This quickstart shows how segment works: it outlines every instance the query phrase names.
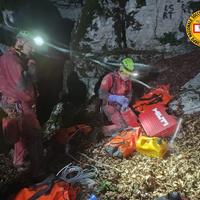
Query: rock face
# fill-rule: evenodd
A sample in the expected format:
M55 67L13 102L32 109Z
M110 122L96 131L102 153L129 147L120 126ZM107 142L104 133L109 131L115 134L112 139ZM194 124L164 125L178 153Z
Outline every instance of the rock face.
M180 105L182 109L184 114L192 114L200 111L200 73L197 75L183 86L181 89L181 94L179 98L171 103L171 107L172 109L177 110Z
M180 54L191 50L193 45L187 42L187 38L185 32L185 26L188 18L194 10L192 5L199 2L195 1L183 0L168 1L170 0L144 0L140 1L136 0L116 1L112 0L97 1L87 0L85 3L80 20L74 33L73 40L74 47L85 51L102 52L102 50L111 51L125 47L136 50L155 50L161 52L174 52Z
M84 5L85 0L77 0L73 1L69 0L50 0L58 9L60 13L63 18L71 19L73 21L77 21L80 17L83 5Z
M127 42L128 46L138 49L155 49L161 51L169 51L176 50L178 45L183 44L185 40L184 27L187 19L191 12L191 11L187 5L188 1L183 1L179 0L175 1L159 0L155 1L151 1L144 1L143 0L144 4L140 6L135 1L129 1L126 6L126 13L128 17L129 15L130 21L128 28L127 26L126 34ZM131 25L131 21L135 18L135 23ZM133 25L137 23L137 26Z
M77 21L72 34L71 47L75 52L82 52L82 56L75 56L73 69L77 72L80 79L85 83L88 90L88 97L91 97L94 93L100 77L107 71L106 67L93 62L92 63L90 58L83 57L88 53L93 53L93 59L100 61L100 64L107 59L112 61L119 62L121 57L127 53L137 62L149 64L157 55L156 59L161 58L162 55L171 57L175 55L184 54L190 52L196 48L195 46L188 41L185 31L185 27L187 20L193 11L194 12L198 8L199 4L197 0L190 1L186 0L126 0L122 1L118 0L85 0L81 16ZM64 80L67 79L65 73L64 75ZM146 55L142 55L143 51ZM151 53L148 55L145 52Z

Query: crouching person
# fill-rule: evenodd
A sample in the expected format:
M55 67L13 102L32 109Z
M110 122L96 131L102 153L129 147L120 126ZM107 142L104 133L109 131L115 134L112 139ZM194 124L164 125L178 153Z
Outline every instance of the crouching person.
M126 58L122 60L121 65L119 69L113 72L108 73L103 79L100 86L99 93L99 98L102 99L102 109L105 114L110 122L112 122L112 125L104 126L103 128L103 132L105 136L111 136L116 133L128 127L128 126L123 117L120 111L123 110L127 109L131 100L132 96L132 83L130 79L130 75L134 70L134 63L132 59L130 58Z

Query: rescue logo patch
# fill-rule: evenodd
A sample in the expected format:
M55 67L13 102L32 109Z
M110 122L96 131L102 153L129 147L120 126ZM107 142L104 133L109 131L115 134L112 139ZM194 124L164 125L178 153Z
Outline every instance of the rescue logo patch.
M200 10L195 12L189 17L189 18L186 25L186 32L188 37L192 43L200 47Z

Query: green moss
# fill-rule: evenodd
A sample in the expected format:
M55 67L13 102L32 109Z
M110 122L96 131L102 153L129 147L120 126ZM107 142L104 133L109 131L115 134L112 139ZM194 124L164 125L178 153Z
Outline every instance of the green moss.
M165 44L170 43L172 45L178 45L182 43L183 43L184 39L184 37L178 40L177 41L175 34L176 36L176 32L167 32L169 33L164 33L163 37L158 38L158 39L161 44Z
M146 0L136 0L137 6L135 7L140 8L143 6L146 6Z

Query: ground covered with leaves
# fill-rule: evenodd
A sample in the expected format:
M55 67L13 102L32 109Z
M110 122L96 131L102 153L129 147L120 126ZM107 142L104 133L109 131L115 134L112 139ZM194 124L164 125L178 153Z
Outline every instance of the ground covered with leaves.
M135 152L132 156L127 159L115 159L107 155L104 150L103 146L107 140L104 138L99 142L92 145L81 154L77 154L74 161L77 165L81 165L83 167L87 167L87 165L94 165L98 170L98 174L96 180L97 184L92 192L96 193L99 198L103 200L150 200L156 197L161 196L173 191L177 191L184 195L192 200L198 200L200 196L200 129L199 131L200 123L199 114L184 116L181 112L177 112L179 116L183 117L183 125L178 138L176 138L173 150L163 159L151 158ZM153 85L160 84L170 84L171 93L176 97L179 95L180 89L184 84L200 72L200 59L199 61L200 52L195 51L189 54L172 58L163 59L154 64L158 70L164 71L157 76L157 79L149 83ZM7 151L6 155L5 153L0 154L0 193L11 182L18 180L19 174L12 166L12 162ZM59 168L63 165L63 156L62 158L62 162L55 160L54 164L59 163L54 168L56 173Z

